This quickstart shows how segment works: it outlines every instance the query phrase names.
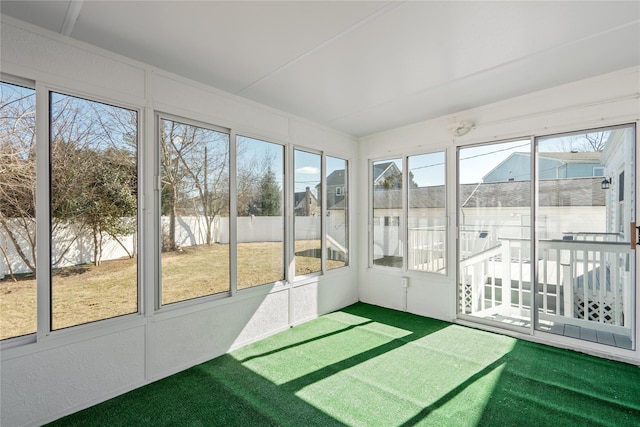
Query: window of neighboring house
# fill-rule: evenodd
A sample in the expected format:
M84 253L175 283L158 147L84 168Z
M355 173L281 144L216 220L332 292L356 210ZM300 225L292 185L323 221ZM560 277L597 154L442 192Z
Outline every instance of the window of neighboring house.
M348 231L348 192L344 190L347 188L348 170L348 165L346 160L334 157L326 156L325 185L337 185L336 190L335 197L327 196L326 229L325 237L326 245L326 266L327 270L342 267L348 265L349 246Z
M397 227L400 225L400 221L399 216L385 216L384 219L384 226L391 227Z
M161 117L159 133L161 182L160 200L161 270L161 305L230 291L229 242L229 181L230 137L228 131L186 123Z
M295 275L299 276L322 271L321 227L320 202L322 195L321 168L322 155L300 150L294 150L294 168L295 174L294 185L295 199L304 201L308 208L296 210L294 217L294 235Z
M618 232L623 235L625 231L625 222L624 218L625 212L624 194L625 188L624 189L625 184L624 179L625 175L623 171L619 173L617 186L618 188L618 207L617 212Z
M428 271L446 274L447 235L445 153L440 152L408 156L409 183L408 188L408 224L407 228L408 256L408 270Z
M284 146L243 136L236 136L237 156L236 188L237 208L237 289L243 289L284 280L285 276L284 263Z
M51 92L50 97L50 198L51 249L50 260L51 284L51 329L54 330L137 312L138 298L138 115L136 111L63 94Z
M12 338L35 333L37 328L36 305L36 219L35 212L36 170L35 89L4 82L0 82L0 339Z
M605 168L603 167L593 167L593 174L592 176L596 177L600 177L604 176L604 172Z
M393 159L371 162L371 185L373 201L372 208L372 218L385 217L383 225L373 224L371 247L372 262L374 265L398 268L403 268L403 241L401 229L402 224L398 213L403 212L402 181L402 158ZM390 216L398 216L398 225L392 228L388 226L391 224Z

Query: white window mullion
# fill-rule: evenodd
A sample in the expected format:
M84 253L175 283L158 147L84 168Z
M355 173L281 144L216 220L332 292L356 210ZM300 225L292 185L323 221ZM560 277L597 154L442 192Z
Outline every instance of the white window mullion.
M229 243L229 252L230 296L236 295L238 289L237 250L238 231L237 220L237 137L235 131L231 129L230 134L230 139L229 156L230 160L229 171Z
M36 88L36 200L36 258L37 298L37 340L39 341L51 333L51 291L50 258L50 214L49 210L50 202L50 180L49 165L50 155L49 92L47 87L37 83Z
M324 274L327 270L327 259L326 236L327 230L326 225L327 199L328 195L326 181L327 181L326 164L326 155L321 155L321 163L320 182L321 186L319 194L321 198L320 215L320 235L321 243L320 241L321 251L321 273Z

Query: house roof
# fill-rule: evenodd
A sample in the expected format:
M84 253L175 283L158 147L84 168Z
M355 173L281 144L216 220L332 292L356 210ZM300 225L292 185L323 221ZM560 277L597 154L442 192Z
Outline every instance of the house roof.
M540 181L538 198L540 206L605 206L605 192L601 188L601 177L548 180ZM464 203L464 207L525 207L530 205L531 195L531 186L530 181L514 181L510 182L498 182L474 184L464 184L459 187L459 200ZM445 198L445 190L444 186L412 188L409 193L409 208L444 208ZM374 191L374 206L378 209L402 209L402 189L391 189Z
M538 198L540 206L605 206L605 193L601 188L601 177L545 180L539 181L539 186ZM514 181L507 182L483 183L477 186L472 184L463 185L460 191L460 199L466 202L465 207L514 207L529 206L531 198L531 181Z
M602 152L539 152L537 157L553 160L558 164L567 163L599 164L601 161L600 159ZM484 175L483 179L491 175L510 161L513 157L520 156L530 157L531 153L527 151L528 152L516 152L512 153L486 174Z
M394 162L386 162L382 163L374 163L373 166L373 181L375 182L379 180L385 173L388 169L393 168L397 171L399 172L399 170L395 164Z
M537 156L559 160L568 163L599 163L602 152L539 152Z
M346 180L345 177L345 171L344 169L340 169L338 170L334 170L326 179L326 185L329 186L344 185Z
M295 192L294 195L294 205L296 206L302 202L305 198L307 191L304 191L300 192ZM313 200L317 201L317 199L312 192L309 192L309 193Z

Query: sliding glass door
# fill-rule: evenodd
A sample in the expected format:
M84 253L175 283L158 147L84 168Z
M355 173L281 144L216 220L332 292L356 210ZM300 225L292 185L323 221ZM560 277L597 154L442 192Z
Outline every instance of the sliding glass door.
M458 258L459 314L472 320L525 330L545 332L627 349L634 348L633 336L635 289L635 254L632 248L636 205L635 126L631 125L541 137L530 140L514 141L462 148L458 152Z
M465 148L458 151L458 195L459 309L460 313L488 322L498 322L519 327L530 327L531 315L531 237L531 141L527 139Z
M542 331L628 349L633 348L632 331L635 288L635 254L631 248L632 232L630 224L635 218L635 126L625 126L542 138L538 139L536 156L538 168L537 215L538 303L536 328Z

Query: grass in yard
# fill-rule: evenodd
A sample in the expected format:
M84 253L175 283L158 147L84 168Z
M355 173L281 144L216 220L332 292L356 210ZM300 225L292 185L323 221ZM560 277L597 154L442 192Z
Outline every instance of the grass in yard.
M210 246L193 246L183 248L179 251L161 253L162 267L162 304L166 304L229 291L229 245L215 244Z
M14 281L9 278L0 280L0 339L25 335L36 332L36 284L35 275L30 276L23 276Z
M52 310L53 330L136 312L137 308L137 259L104 260L99 267L90 264L56 269L53 273ZM179 251L162 253L162 303L166 304L229 291L229 245L216 244L211 246L184 247ZM35 275L21 277L15 282L8 278L0 280L0 340L36 332L36 284ZM243 289L283 279L283 242L254 242L238 244L238 289ZM317 256L320 241L297 241L296 246L296 275L307 274L318 269L320 260ZM343 261L327 260L327 268L337 268L345 265Z

